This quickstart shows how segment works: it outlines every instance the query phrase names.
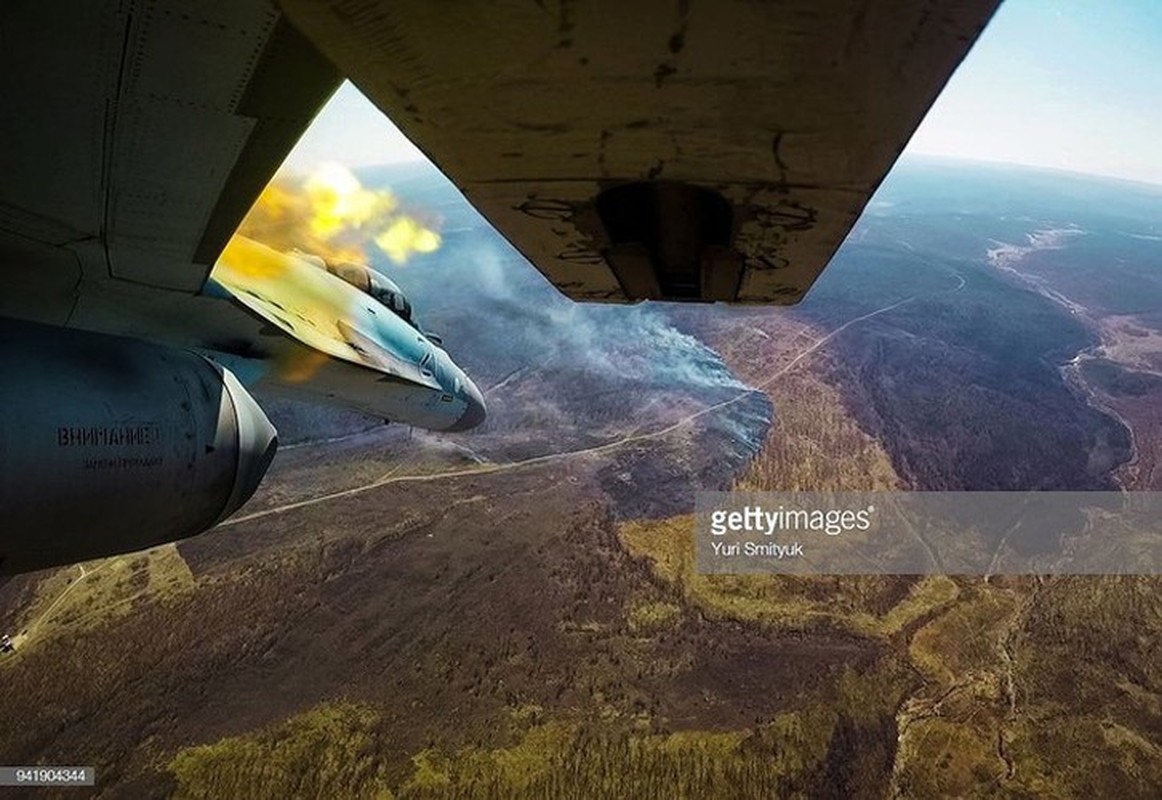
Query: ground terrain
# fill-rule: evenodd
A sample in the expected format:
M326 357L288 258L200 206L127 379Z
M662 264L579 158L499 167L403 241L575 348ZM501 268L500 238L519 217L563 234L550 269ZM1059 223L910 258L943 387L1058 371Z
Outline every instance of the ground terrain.
M701 576L692 568L692 493L699 488L810 489L1157 488L1160 327L1147 299L1158 251L1073 253L1035 231L1068 229L1073 216L1018 220L1018 211L979 211L971 180L949 210L924 201L920 220L905 198L950 185L920 171L881 196L808 303L797 309L579 309L557 302L536 275L516 271L502 251L470 250L476 227L424 183L418 196L445 214L445 257L409 290L487 393L492 415L479 432L443 437L293 404L273 406L286 446L258 494L227 526L174 547L14 579L0 588L0 628L20 634L18 651L0 661L0 761L97 764L101 796L623 797L1156 796L1162 780L1162 597L1156 577ZM1132 308L1076 271L1096 258L1124 260L1141 282ZM452 289L441 264L474 258L478 279ZM1000 241L1012 248L1003 264L988 255Z

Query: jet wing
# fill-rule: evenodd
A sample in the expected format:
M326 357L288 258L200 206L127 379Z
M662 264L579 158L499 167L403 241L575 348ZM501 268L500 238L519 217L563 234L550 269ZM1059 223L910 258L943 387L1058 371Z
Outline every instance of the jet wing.
M268 1L94 0L66 4L17 0L0 4L0 97L5 115L0 127L0 272L6 283L0 298L0 314L117 333L150 326L132 322L135 317L200 292L217 257L248 209L342 76Z
M226 246L213 273L212 281L221 285L240 303L285 333L319 353L373 368L377 371L431 389L442 389L434 376L406 353L393 351L388 343L414 342L427 343L427 338L398 316L382 307L365 293L306 260L273 250L244 236L236 235Z
M454 4L416 0L279 0L293 22L455 182L474 205L563 293L578 300L622 302L646 298L791 303L800 300L830 259L946 81L992 15L998 0L788 0L784 2L661 0L463 0Z
M478 392L439 347L371 295L308 260L277 251L235 233L240 222L314 116L341 81L341 73L285 17L272 0L90 0L67 3L14 0L0 4L0 109L0 316L143 339L202 352L225 364L244 381L361 409L375 415L447 430L484 416Z

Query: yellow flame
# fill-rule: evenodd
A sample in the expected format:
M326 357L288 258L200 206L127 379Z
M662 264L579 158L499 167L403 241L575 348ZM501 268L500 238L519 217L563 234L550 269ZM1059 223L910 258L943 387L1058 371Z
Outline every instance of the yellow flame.
M313 213L310 222L311 233L328 240L350 227L359 228L379 220L388 218L399 204L389 190L371 191L364 188L350 171L338 164L331 163L323 165L305 181L304 188L307 202Z
M413 254L433 252L441 245L441 238L437 232L401 209L399 201L389 189L368 189L345 167L336 163L325 163L306 177L277 176L264 190L240 226L238 233L282 251L297 249L334 262L347 261L367 263L367 245L374 243L395 263L404 264Z
M440 238L438 234L416 222L412 217L397 217L387 230L374 238L375 243L396 263L404 263L413 252L424 253L432 252L440 246Z

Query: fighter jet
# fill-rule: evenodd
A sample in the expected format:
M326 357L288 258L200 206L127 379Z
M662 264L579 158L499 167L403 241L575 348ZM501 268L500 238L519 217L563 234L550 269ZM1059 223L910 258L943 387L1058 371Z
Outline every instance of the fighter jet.
M0 573L22 571L140 549L203 532L231 514L251 496L274 456L277 434L246 386L255 384L437 430L465 430L485 419L482 395L433 335L424 331L398 285L365 265L323 258L235 234L240 221L317 111L345 77L351 80L462 189L469 200L564 293L582 301L676 300L793 303L804 295L995 8L996 0L823 0L688 2L423 2L419 0L103 0L78 2L15 0L0 5L0 278L0 409Z

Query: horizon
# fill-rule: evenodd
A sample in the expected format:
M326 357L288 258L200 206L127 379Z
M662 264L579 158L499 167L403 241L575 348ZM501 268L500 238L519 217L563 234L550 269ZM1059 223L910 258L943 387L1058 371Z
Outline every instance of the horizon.
M1081 179L1094 182L1123 184L1162 193L1162 181L1154 182L1116 176L1085 172L1063 167L1054 167L976 157L904 151L897 159L881 183L887 182L897 167L917 162L942 162L950 164L988 168L1005 168L1021 171L1052 174L1067 178ZM354 172L392 167L425 167L439 173L443 179L456 186L443 172L437 164L421 154L418 158L353 164L348 167ZM316 165L327 162L317 162Z

